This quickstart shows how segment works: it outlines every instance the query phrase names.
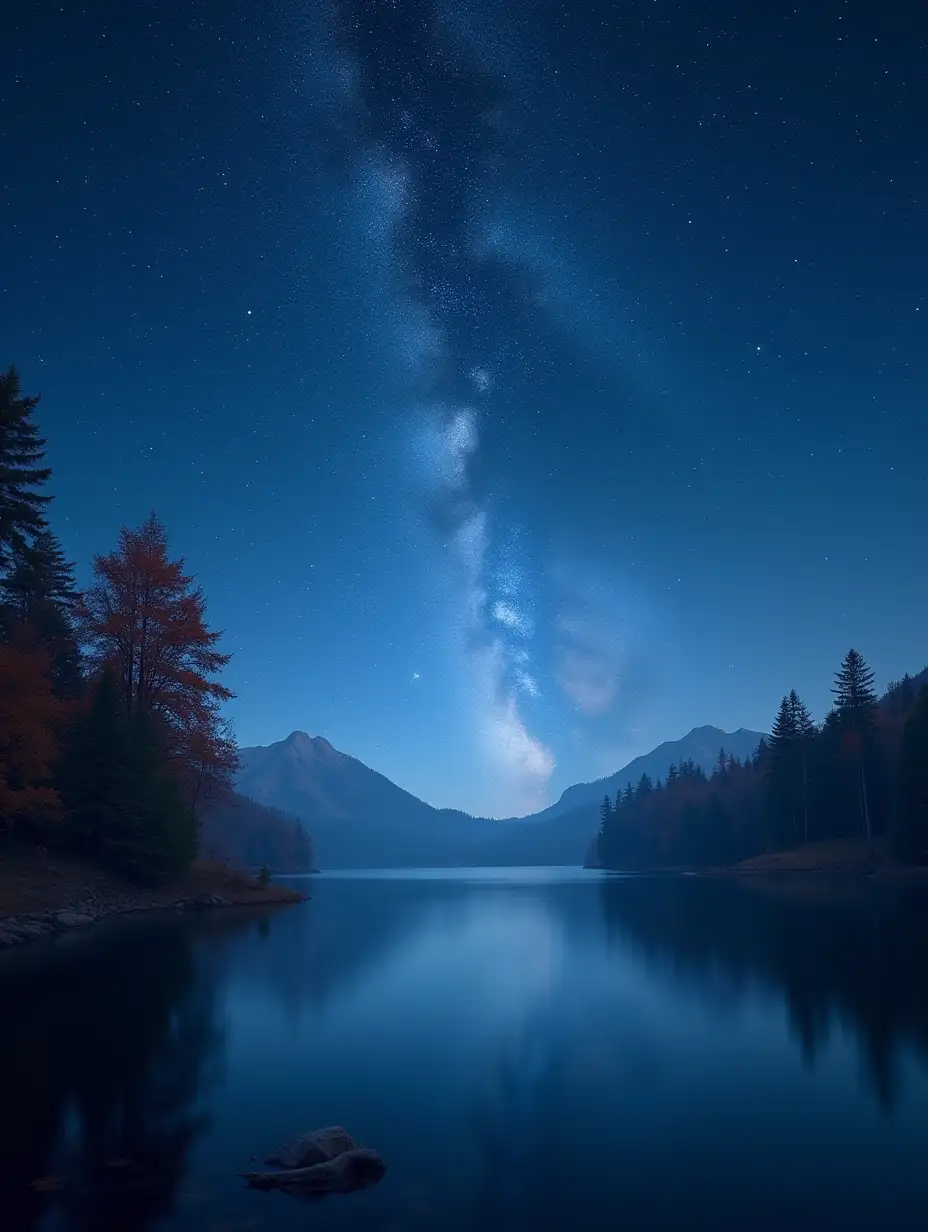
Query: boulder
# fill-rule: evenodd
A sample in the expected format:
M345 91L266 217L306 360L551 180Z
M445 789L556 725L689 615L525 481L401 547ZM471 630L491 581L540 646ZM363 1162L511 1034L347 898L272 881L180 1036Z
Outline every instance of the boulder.
M341 1125L322 1128L300 1136L280 1148L276 1153L265 1160L267 1164L288 1169L305 1169L333 1159L345 1152L357 1149L359 1145Z
M312 1166L267 1173L247 1172L242 1174L251 1187L267 1190L280 1189L289 1193L310 1196L322 1196L332 1193L347 1193L377 1184L385 1173L386 1167L382 1157L374 1150L357 1147L342 1152L333 1158L317 1163Z
M78 912L64 911L59 911L55 917L55 922L59 928L73 928L85 926L95 922L92 916Z

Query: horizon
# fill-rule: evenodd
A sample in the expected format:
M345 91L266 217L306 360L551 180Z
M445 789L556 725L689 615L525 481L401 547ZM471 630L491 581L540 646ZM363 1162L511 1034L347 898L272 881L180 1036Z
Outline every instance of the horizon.
M451 800L472 815L523 816L709 719L722 730L769 730L781 696L794 686L816 717L826 713L833 673L852 644L886 683L923 664L928 593L920 519L928 477L928 246L924 221L928 166L919 154L928 117L919 46L890 14L830 0L794 12L723 2L674 13L638 0L619 9L590 0L563 12L527 4L323 0L314 20L286 2L198 15L180 6L156 11L100 0L82 15L63 8L43 23L12 19L13 71L0 86L7 121L9 249L0 330L26 395L43 394L36 415L53 473L53 526L85 582L94 557L155 508L206 597L208 618L233 658L223 680L238 696L227 709L243 748L307 725L424 800Z
M593 786L597 783L626 771L634 761L658 751L667 744L679 744L698 732L710 730L724 736L734 736L746 732L766 740L770 733L742 727L729 732L710 724L702 724L692 728L682 736L661 741L655 746L631 757L628 762L599 778L569 784L557 798L544 807L557 803L569 789L579 786ZM254 749L266 749L291 742L294 737L304 737L311 742L321 741L338 754L359 762L368 769L385 778L405 792L411 790L391 778L376 766L369 764L355 754L337 747L322 734L313 735L302 729L294 729L286 736L262 745L241 746L245 753ZM467 813L468 811L452 804L439 804L417 795L417 799L437 810ZM467 814L479 820L518 820L533 814L515 815L489 815Z

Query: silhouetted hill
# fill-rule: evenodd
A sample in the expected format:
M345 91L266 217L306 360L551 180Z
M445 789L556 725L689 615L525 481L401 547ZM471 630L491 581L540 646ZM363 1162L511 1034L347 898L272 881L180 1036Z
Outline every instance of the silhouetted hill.
M266 865L272 870L282 872L305 872L313 869L313 852L311 839L300 820L238 793L231 793L228 798L209 803L204 810L199 848L207 857L229 862L234 867L253 869Z
M433 808L356 759L336 750L326 739L297 732L272 745L240 750L241 765L236 784L243 794L301 819L313 841L316 861L321 868L582 864L598 825L598 807L604 793L645 773L663 777L672 763L690 759L711 769L721 745L740 758L752 754L762 735L751 732L726 733L707 726L634 761L610 778L569 788L554 807L527 818L502 821L475 818L461 811Z
M237 787L242 793L300 818L311 835L319 867L383 867L459 865L478 861L478 847L493 838L500 823L474 818L460 811L435 809L349 755L337 751L326 739L297 732L270 746L241 749Z
M612 797L630 782L634 784L646 773L652 780L665 779L670 766L690 760L707 772L713 769L721 748L739 760L744 760L753 755L765 734L742 728L730 734L711 725L693 729L681 740L665 742L652 751L637 758L613 774L601 779L568 787L556 803L524 820L535 821L547 820L569 813L576 813L585 806L599 806L606 794Z

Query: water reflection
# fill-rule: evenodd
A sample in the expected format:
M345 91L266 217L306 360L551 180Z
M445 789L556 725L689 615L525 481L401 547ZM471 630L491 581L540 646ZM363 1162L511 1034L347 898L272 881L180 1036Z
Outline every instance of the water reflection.
M698 986L707 996L725 986L734 998L757 981L783 996L794 1036L807 1065L813 1068L837 1028L850 1028L858 1040L866 1079L884 1110L891 1111L901 1095L903 1079L902 1054L907 1047L928 1056L928 894L866 883L834 885L811 882L745 884L713 879L669 878L604 879L600 895L612 943L637 948L649 961Z
M4 1114L0 1119L0 1179L4 1228L60 1227L128 1232L170 1215L192 1144L208 1123L201 1100L208 1063L220 1043L214 1008L215 979L205 949L202 962L193 957L193 921L171 918L98 927L95 937L66 938L70 945L9 955L0 974L0 1085ZM241 929L247 920L223 923Z
M0 1227L46 1232L305 1229L307 1208L282 1196L246 1190L238 1174L284 1139L317 1125L339 1122L386 1158L388 1174L377 1188L312 1207L313 1232L440 1228L445 1232L699 1227L768 1229L921 1227L928 1182L920 1157L928 1126L928 898L869 888L765 891L760 885L671 878L507 876L320 879L308 904L274 914L215 913L93 931L68 956L35 948L0 964L0 1099L17 1113L0 1118ZM36 1193L29 1182L58 1177L60 1189Z

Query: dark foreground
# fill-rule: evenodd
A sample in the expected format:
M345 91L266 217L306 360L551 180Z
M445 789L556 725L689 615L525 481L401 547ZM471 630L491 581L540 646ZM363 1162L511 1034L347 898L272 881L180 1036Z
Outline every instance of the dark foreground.
M261 909L107 920L86 931L0 954L0 1227L69 1230L426 1229L542 1232L548 1229L682 1229L923 1228L928 1199L928 894L912 888L854 884L786 894L752 884L686 877L619 878L558 870L314 878L312 901L276 913ZM388 1171L374 1188L309 1203L285 1193L250 1190L239 1175L300 1131L338 1122L383 1156Z

